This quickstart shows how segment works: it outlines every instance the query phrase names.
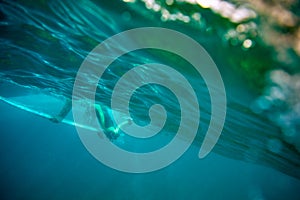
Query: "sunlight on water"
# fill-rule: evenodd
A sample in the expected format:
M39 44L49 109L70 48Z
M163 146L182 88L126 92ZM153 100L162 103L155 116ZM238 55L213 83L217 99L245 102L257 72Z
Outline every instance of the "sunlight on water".
M274 5L276 9L283 12L287 22L280 21L275 15L273 22L262 8L267 5L259 1L237 4L233 1L175 0L160 1L148 0L137 1L133 0L118 1L115 10L100 1L79 1L71 0L63 1L55 0L38 2L31 10L29 1L1 1L1 39L0 84L7 83L19 86L20 91L9 91L1 90L1 96L9 99L20 94L23 87L30 88L34 91L45 92L55 96L71 97L74 79L82 61L96 45L112 35L137 26L163 26L187 33L205 47L217 64L223 76L228 95L228 108L225 126L221 137L214 151L227 157L268 166L300 179L300 108L299 101L300 97L299 54L299 36L300 30L293 20L299 20L299 16L289 11L282 4ZM143 63L156 62L169 64L187 76L201 100L201 125L195 144L199 146L201 144L210 119L210 102L205 84L201 77L195 75L186 62L166 53L152 51L142 52L136 51L119 58L106 73L106 79L99 83L98 101L108 106L111 93L117 79L133 67ZM171 119L164 133L170 137L177 126L178 103L164 88L154 87L139 89L133 100L132 109L137 122L144 123L150 120L144 114L150 105L163 101L168 108L168 115ZM290 35L265 24L264 20L277 25L282 29L293 31ZM122 145L132 148L126 141L132 140L124 137ZM137 78L146 79L146 75ZM158 96L153 97L152 92Z

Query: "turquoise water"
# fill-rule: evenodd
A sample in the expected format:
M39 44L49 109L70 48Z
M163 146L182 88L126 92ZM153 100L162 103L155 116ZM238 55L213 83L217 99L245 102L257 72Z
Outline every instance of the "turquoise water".
M199 42L208 52L216 63L223 78L227 94L228 107L225 126L220 139L214 149L212 155L203 160L198 159L197 154L210 120L210 101L205 83L187 62L169 53L153 50L131 52L115 61L99 86L96 99L103 104L109 106L112 89L118 79L128 70L140 64L154 62L164 63L175 68L189 80L196 92L199 101L201 113L200 127L194 144L181 159L165 169L148 174L136 175L121 173L108 168L98 162L85 150L78 137L75 128L62 124L57 124L22 111L1 104L2 117L1 152L3 196L8 199L15 198L63 198L130 199L177 198L181 199L187 196L192 199L206 198L219 199L223 197L237 199L298 199L300 164L298 126L297 96L291 102L287 91L282 92L290 110L286 111L284 106L275 104L276 98L267 99L276 93L266 94L265 89L277 85L280 89L299 80L297 74L289 75L282 66L268 83L264 77L277 65L284 65L272 57L272 49L256 38L254 33L240 42L229 31L237 26L228 19L224 19L205 10L202 14L205 22L196 24L177 21L164 21L158 13L145 8L141 2L132 4L119 1L38 1L37 2L7 1L1 2L1 85L10 84L17 85L18 91L2 87L1 96L10 97L31 91L41 91L57 97L70 98L76 74L83 60L96 45L112 35L135 27L156 26L170 28L183 32ZM116 143L127 150L141 152L157 149L170 141L178 125L179 104L170 91L155 84L138 89L132 99L131 108L133 119L138 123L144 125L149 123L149 117L144 114L155 103L160 103L165 106L168 112L167 125L161 134L151 140L138 141L129 137L118 138ZM288 64L293 67L297 60L297 56ZM280 117L288 120L272 120L272 116ZM286 138L285 130L292 137ZM271 112L267 104L273 104ZM51 111L46 108L34 108L47 111ZM192 10L182 7L178 10ZM254 45L249 48L249 41Z

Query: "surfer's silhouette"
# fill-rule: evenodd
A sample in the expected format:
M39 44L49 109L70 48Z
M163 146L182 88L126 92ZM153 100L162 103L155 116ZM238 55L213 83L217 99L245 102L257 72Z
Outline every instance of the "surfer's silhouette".
M122 123L117 125L113 122L111 113L109 109L104 106L100 104L95 104L95 109L98 120L101 127L104 133L108 139L112 141L117 139L120 135L120 131L121 127L125 125L129 125L132 123L132 119L128 119L123 121ZM58 123L62 121L67 115L70 111L72 107L72 101L69 99L67 99L63 107L58 115L50 119L53 122Z

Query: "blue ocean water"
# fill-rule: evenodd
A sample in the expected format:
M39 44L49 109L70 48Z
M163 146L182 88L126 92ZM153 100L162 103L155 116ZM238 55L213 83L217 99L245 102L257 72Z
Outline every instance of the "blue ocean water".
M91 156L81 143L74 127L63 124L56 124L44 119L1 103L1 161L1 199L158 199L225 199L298 199L299 195L300 182L296 179L269 168L243 162L223 157L213 153L203 160L197 159L198 148L193 146L176 162L164 169L146 174L129 174L120 172L107 167Z
M225 83L228 99L228 110L224 130L220 139L214 150L206 159L199 160L197 154L210 118L210 103L204 81L191 70L185 61L178 62L178 58L165 52L147 51L128 54L116 61L99 87L98 99L105 105L109 104L109 96L118 77L136 65L147 62L161 62L173 66L188 78L194 87L199 99L201 99L201 129L193 146L176 162L164 169L146 174L129 174L118 172L103 165L92 157L80 142L75 128L62 124L56 124L34 115L1 103L1 172L2 178L1 196L5 199L60 199L64 198L95 199L181 199L185 198L196 199L220 199L224 198L239 199L299 199L299 154L295 137L294 143L284 139L280 124L270 121L267 115L255 113L250 107L259 95L259 87L269 87L258 84L255 89L251 88L242 74L233 69L231 61L241 62L240 58L245 57L246 62L255 58L259 62L273 64L269 59L261 60L260 55L264 50L264 46L256 45L255 51L237 50L222 43L221 33L227 32L222 27L204 31L200 28L179 23L165 23L145 9L136 4L130 6L120 1L42 1L38 2L8 1L1 2L1 84L11 83L20 87L20 92L9 88L1 90L1 96L12 97L28 90L35 92L40 91L67 98L71 95L74 78L81 63L90 50L101 41L121 31L136 27L155 26L172 28L187 34L201 43L211 55L219 68ZM150 119L142 114L154 103L165 101L165 106L169 107L170 122L164 134L171 138L174 125L178 120L178 106L170 94L162 88L152 86L139 89L133 100L133 115L139 123L147 123ZM124 139L124 147L134 151L145 144L136 145ZM33 108L45 112L52 112L46 106ZM265 77L261 74L257 82ZM158 97L151 95L154 90ZM246 76L253 76L246 71Z

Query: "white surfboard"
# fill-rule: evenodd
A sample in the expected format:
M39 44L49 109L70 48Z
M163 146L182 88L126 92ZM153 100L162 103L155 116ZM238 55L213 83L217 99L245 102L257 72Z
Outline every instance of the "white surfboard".
M67 101L65 97L61 95L56 95L46 90L42 90L37 88L27 87L20 86L12 83L5 82L5 83L0 84L0 100L19 109L26 111L39 116L50 120L54 118L59 115L61 111L64 107ZM89 126L85 124L81 124L75 123L73 117L72 109L68 113L62 120L62 123L94 131L99 131L95 127Z

